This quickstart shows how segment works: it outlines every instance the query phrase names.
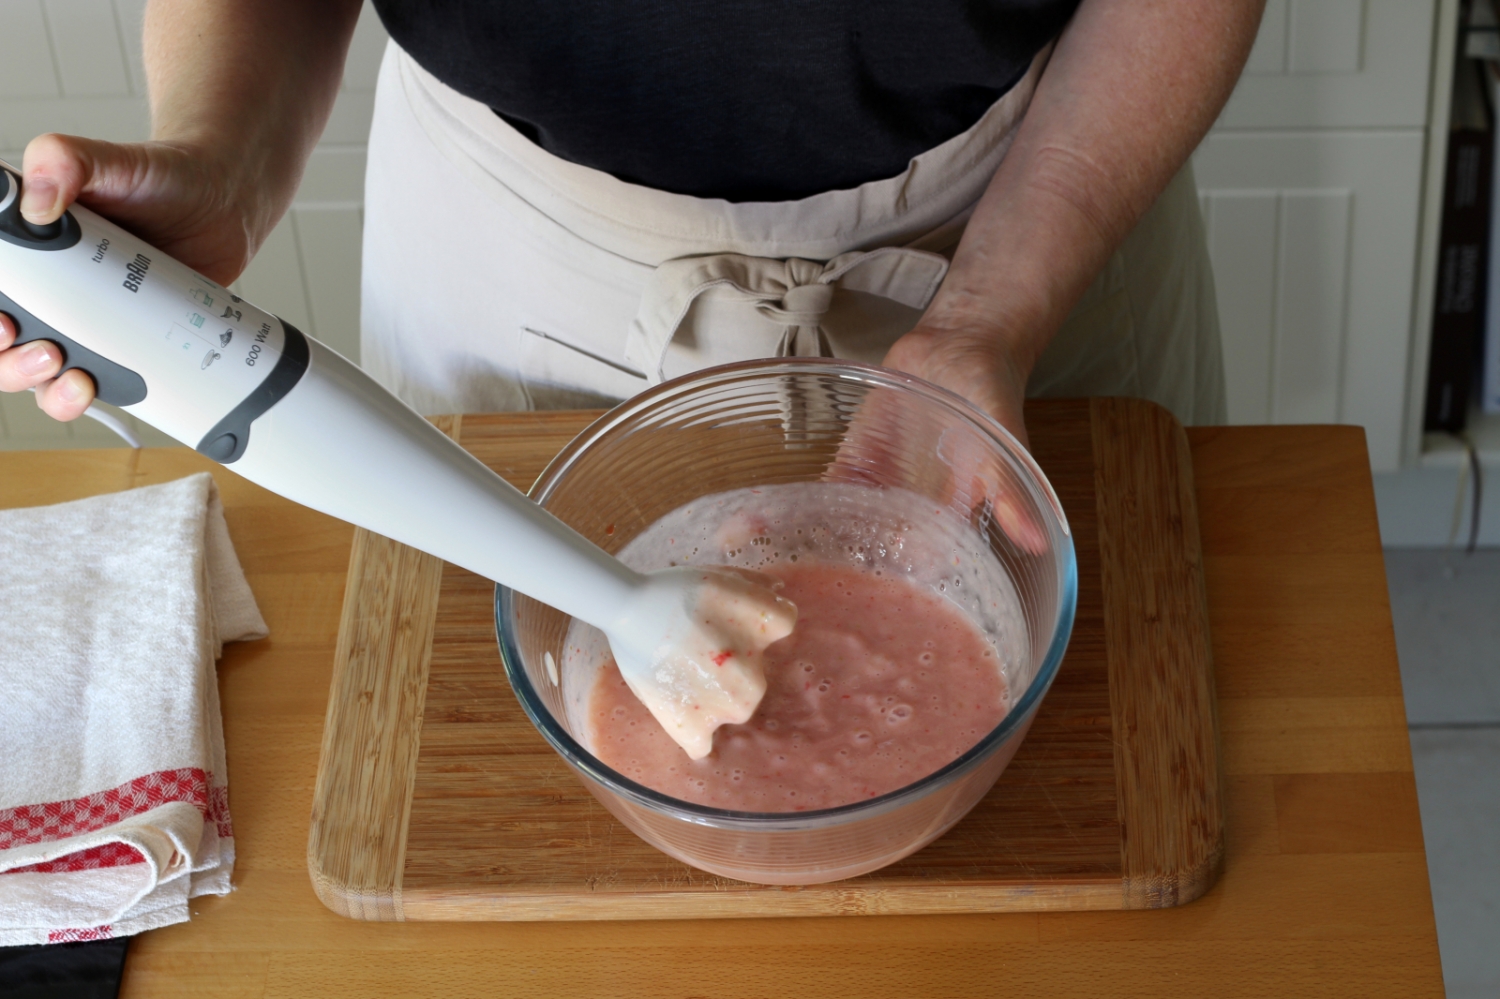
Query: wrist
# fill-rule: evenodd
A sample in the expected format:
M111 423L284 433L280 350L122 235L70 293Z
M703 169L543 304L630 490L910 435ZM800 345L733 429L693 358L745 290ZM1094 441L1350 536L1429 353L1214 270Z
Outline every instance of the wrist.
M276 168L262 145L245 141L243 136L218 136L206 130L155 128L152 139L145 144L148 159L161 167L163 180L182 191L195 193L201 218L218 227L230 226L243 234L249 257L259 248L289 206L296 189L297 175ZM191 222L191 213L182 221Z
M1045 317L1029 314L1014 305L1001 306L977 296L958 295L936 300L907 337L923 342L927 351L978 365L986 369L1010 373L1024 384L1050 337Z

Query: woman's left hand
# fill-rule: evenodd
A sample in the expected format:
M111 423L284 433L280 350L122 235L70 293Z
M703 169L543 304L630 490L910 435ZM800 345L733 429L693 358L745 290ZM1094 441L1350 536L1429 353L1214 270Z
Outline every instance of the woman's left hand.
M925 320L898 340L891 348L882 362L883 366L910 373L958 394L995 419L1025 446L1029 447L1023 412L1025 389L1030 367L1015 356L1006 346L1006 339L995 331L972 326L960 327Z
M1049 540L1014 485L1013 474L996 455L993 447L966 425L946 421L931 411L914 410L901 393L877 388L865 398L826 474L830 480L889 486L893 476L911 488L995 523L1022 551L1045 552ZM952 328L926 321L894 344L884 360L884 366L909 373L961 395L1003 425L1025 448L1027 440L1022 411L1026 376L1022 365L999 347L1003 341L983 331Z

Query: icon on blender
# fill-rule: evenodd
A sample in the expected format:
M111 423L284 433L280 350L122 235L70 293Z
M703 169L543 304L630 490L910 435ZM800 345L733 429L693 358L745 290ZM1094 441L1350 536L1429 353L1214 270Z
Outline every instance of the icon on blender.
M190 293L190 297L201 304L206 308L212 308L214 298L201 288L195 288Z
M201 315L196 313L189 314L189 323L195 327L201 328L205 322L205 318Z
M200 370L205 370L216 360L223 356L217 352L210 349L204 357L200 365Z
M233 335L233 329L225 330L219 337L219 341L221 345L227 347L231 340Z

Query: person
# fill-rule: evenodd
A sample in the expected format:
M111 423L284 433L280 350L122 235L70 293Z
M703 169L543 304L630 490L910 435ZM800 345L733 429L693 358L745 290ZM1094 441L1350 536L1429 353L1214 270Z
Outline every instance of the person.
M960 393L1025 441L1025 395L1130 394L1156 399L1185 422L1222 422L1224 403L1216 308L1188 157L1227 100L1256 34L1264 0L977 0L922 4L833 0L811 5L759 0L630 4L592 0L543 5L375 0L393 40L382 65L369 147L363 266L362 364L424 413L609 403L685 370L746 356L830 354L880 362ZM48 134L24 151L22 214L35 223L52 221L77 199L225 285L241 273L289 205L335 100L359 0L150 0L144 28L153 135L139 144ZM12 348L13 326L0 316L0 391L36 388L37 405L56 419L74 419L91 403L94 385L45 341Z

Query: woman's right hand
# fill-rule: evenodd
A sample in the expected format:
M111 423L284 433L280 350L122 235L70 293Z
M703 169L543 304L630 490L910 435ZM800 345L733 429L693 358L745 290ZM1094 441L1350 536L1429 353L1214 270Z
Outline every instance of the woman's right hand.
M52 222L77 200L220 284L227 285L240 275L274 222L276 212L269 197L253 183L242 183L230 161L219 162L189 147L163 142L123 144L47 133L31 141L23 157L21 214L38 225ZM11 347L17 332L12 318L0 312L0 391L16 392L35 387L38 407L55 419L66 421L80 416L93 400L96 388L88 375L76 370L57 376L64 360L61 349L47 340Z

